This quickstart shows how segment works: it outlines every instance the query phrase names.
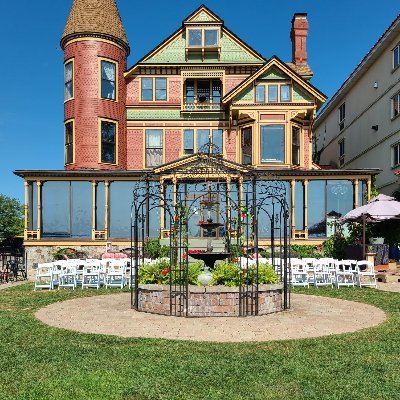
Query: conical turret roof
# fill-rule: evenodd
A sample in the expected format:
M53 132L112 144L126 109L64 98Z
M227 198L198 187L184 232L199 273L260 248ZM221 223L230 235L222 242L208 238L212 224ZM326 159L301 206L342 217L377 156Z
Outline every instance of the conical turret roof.
M115 0L74 0L64 31L61 41L62 49L68 41L77 37L87 36L102 37L116 42L125 48L129 54L129 45L126 35Z

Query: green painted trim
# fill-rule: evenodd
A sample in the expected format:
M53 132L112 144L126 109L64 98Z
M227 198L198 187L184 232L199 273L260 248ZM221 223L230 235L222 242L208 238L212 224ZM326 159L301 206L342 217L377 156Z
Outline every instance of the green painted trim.
M293 95L292 93L293 101L293 102L310 101L313 99L301 89L300 88L297 84L294 84L292 89Z
M233 99L233 102L238 102L243 101L252 103L253 101L254 103L254 88L252 82L249 87L245 90L243 91Z
M151 121L164 120L185 121L189 121L193 120L200 121L204 120L211 121L226 121L225 114L224 112L206 113L183 113L181 114L180 110L127 110L127 121L137 120L144 121L144 120Z
M287 75L280 71L274 68L273 68L261 75L258 79L262 80L281 79L290 79Z

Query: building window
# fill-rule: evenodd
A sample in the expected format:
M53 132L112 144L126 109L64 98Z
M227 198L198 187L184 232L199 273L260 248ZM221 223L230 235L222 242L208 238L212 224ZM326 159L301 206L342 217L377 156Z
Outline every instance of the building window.
M261 163L284 163L285 141L285 136L284 125L262 125L261 128Z
M278 85L268 85L268 101L269 103L274 102L278 102Z
M400 64L400 44L398 44L393 50L393 68L397 68Z
M395 167L399 166L400 164L400 143L398 143L392 146L392 166Z
M150 168L158 166L163 163L163 129L146 129L146 167Z
M267 85L262 83L256 84L255 96L257 102L262 103L266 103L266 92L268 95L268 102L271 103L283 102L287 102L291 101L291 85L287 84L271 84Z
M251 165L252 163L252 129L251 127L247 127L242 129L242 163L245 165Z
M342 166L344 165L345 149L345 139L343 138L338 142L339 150L339 165Z
M291 100L291 96L290 85L280 85L280 101L283 102L288 102Z
M184 153L185 155L194 154L194 130L192 129L185 129L184 132Z
M345 125L345 115L346 111L345 104L344 102L339 108L339 125L340 131L344 129Z
M101 96L103 99L116 100L116 63L102 60L101 63Z
M73 136L74 138L73 129L73 121L72 121L65 123L65 164L68 164L73 163Z
M292 127L292 165L300 165L300 128L296 127Z
M392 119L396 117L400 114L400 92L393 96L391 100L392 106Z
M187 47L191 48L214 47L218 47L219 43L219 29L189 29L188 34Z
M74 95L73 90L73 61L70 61L65 64L64 69L64 100L66 101L72 99Z
M101 162L103 163L116 164L116 128L117 124L114 122L101 120Z
M220 80L192 80L190 79L185 81L185 89L184 110L221 110L221 97L222 89Z
M186 155L190 154L194 154L194 152L208 153L211 149L214 154L223 154L223 129L215 129L211 130L207 129L200 129L196 130L190 129L184 129L184 152ZM212 149L209 148L211 144Z
M141 101L167 101L167 78L141 78Z
M256 88L256 102L260 102L265 103L265 86L263 85L257 85Z

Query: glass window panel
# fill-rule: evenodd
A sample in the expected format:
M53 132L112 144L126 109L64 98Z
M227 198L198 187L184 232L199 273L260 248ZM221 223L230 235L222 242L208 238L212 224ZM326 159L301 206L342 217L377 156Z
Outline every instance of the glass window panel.
M72 218L71 225L71 237L90 238L92 229L92 182L71 181L71 214Z
M280 96L281 102L287 102L291 100L290 91L290 85L281 85L280 88Z
M70 208L70 181L48 181L43 184L42 189L42 237L70 237L71 231Z
M73 161L73 123L72 121L65 124L65 155L64 153L65 160L65 164L72 163Z
M293 127L292 130L292 165L300 165L300 129L296 127Z
M284 140L284 125L265 125L261 127L261 162L266 163L271 162L275 162L284 163L284 149L285 145Z
M116 160L115 144L116 140L116 124L112 122L106 121L101 121L101 162L115 164Z
M160 129L146 129L146 147L149 148L162 148L163 145L162 138L163 131Z
M167 98L167 82L166 78L156 78L156 100L166 100Z
M269 85L268 88L268 101L271 102L277 102L278 100L278 86L276 85Z
M184 129L184 153L187 154L193 154L194 152L194 130L190 129L186 129L185 131Z
M345 215L348 212L353 209L353 201L354 197L353 192L353 185L351 181L345 180L327 180L327 215L330 217L338 218Z
M218 30L206 30L204 31L205 39L204 37L205 42L205 46L217 46L218 44Z
M210 131L207 129L200 129L198 130L197 131L197 152L208 152L209 150L208 143L209 145L210 137L209 139Z
M105 228L105 186L104 182L99 182L97 183L96 192L96 229L99 230L104 230Z
M218 103L218 105L221 101L221 81L215 80L213 80L212 83L212 102L214 103ZM213 109L219 109L219 106L213 106Z
M208 103L210 100L210 81L204 80L201 80L197 81L197 98L199 103Z
M315 237L326 237L326 180L316 180L314 181L310 181L308 185L308 235L310 238Z
M256 102L265 102L265 86L263 85L260 85L256 86Z
M188 43L189 47L193 47L202 46L202 30L198 29L192 29L188 30Z
M367 185L365 181L359 181L358 190L358 205L361 206L366 204L366 195Z
M393 63L395 69L399 64L400 66L400 46L397 46L394 50L394 56Z
M297 181L295 184L295 229L298 230L304 230L305 226L304 221L304 187L303 182Z
M213 153L216 154L223 154L223 131L220 129L216 129L218 130L213 130L212 144L216 146L214 147L213 148Z
M147 129L146 132L146 167L153 167L161 165L163 162L163 131L159 129Z
M195 102L194 101L194 81L192 80L187 80L186 83L186 102L191 103Z
M101 61L101 98L115 100L116 72L116 64L111 62Z
M37 211L38 213L37 204L37 183L35 182L29 182L28 191L28 229L31 230L36 230L37 228Z
M153 78L142 78L141 81L141 100L144 101L152 101L153 99Z
M64 74L64 100L68 100L72 98L73 98L73 62L71 61L66 64L65 63Z
M161 218L160 214L159 199L150 199L149 220L149 229L148 236L151 238L160 238L160 218ZM150 182L150 186L153 193L159 193L160 189L159 183L154 182Z

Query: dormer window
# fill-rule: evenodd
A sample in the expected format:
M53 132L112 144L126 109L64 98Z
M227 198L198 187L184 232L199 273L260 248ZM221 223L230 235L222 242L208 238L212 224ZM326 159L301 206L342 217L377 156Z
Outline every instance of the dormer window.
M188 29L188 47L191 48L214 47L218 47L219 43L219 29Z

